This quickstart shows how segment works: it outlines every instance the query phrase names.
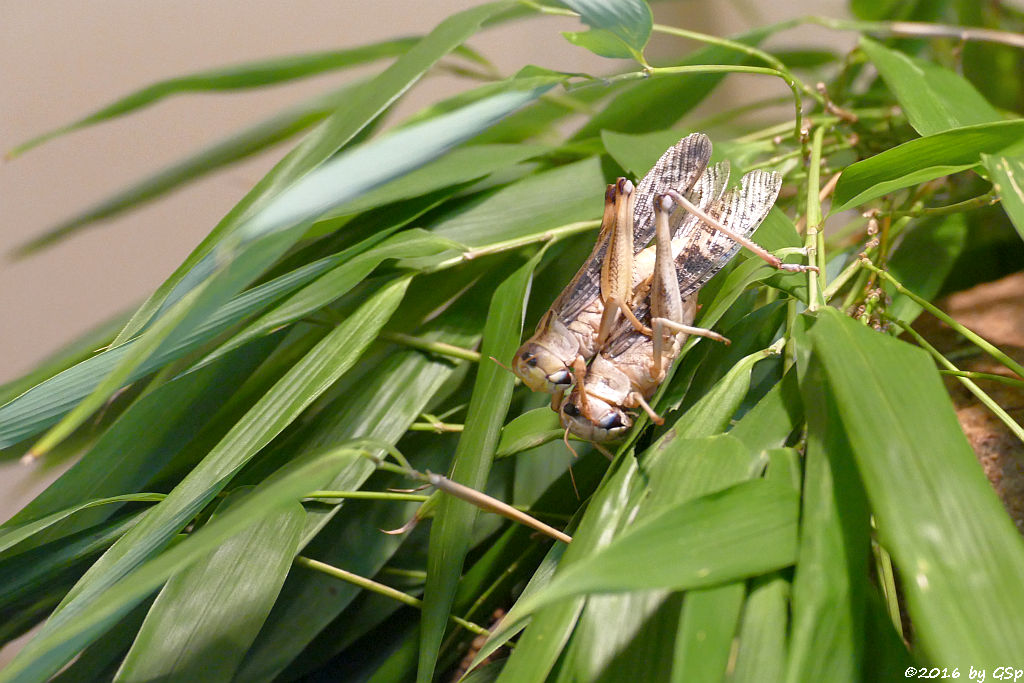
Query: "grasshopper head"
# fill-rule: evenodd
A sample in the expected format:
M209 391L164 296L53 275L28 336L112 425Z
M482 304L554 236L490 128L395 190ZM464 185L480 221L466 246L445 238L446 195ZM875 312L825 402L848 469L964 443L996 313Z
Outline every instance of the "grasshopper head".
M590 415L589 419L582 414L579 403L578 388L572 391L563 401L559 411L562 425L572 433L588 441L601 442L616 439L632 426L632 418L621 408L593 396L588 396L589 411Z
M532 390L550 393L560 393L570 386L572 378L571 372L562 358L542 345L535 342L527 342L519 349L512 363L513 372Z

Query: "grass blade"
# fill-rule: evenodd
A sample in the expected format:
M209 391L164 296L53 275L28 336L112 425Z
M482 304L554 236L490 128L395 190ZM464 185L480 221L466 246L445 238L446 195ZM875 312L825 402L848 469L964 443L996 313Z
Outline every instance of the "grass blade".
M431 529L431 541L428 556L428 575L425 589L418 673L418 681L431 681L439 648L446 628L456 585L469 544L469 537L477 512L476 507L447 495L442 498ZM459 439L450 478L469 487L481 489L485 486L514 385L514 376L493 362L485 362L479 368L466 418L467 427ZM533 272L543 252L539 253L500 285L493 296L484 331L482 356L508 359L513 355L521 337L526 296Z
M302 504L294 502L265 517L227 540L212 553L171 577L159 593L114 680L121 681L184 680L199 682L230 680L269 612L288 573L297 551L305 516ZM217 515L245 498L241 490L237 490L218 507ZM215 643L217 652L208 650Z
M12 159L47 141L85 127L125 115L174 95L195 92L220 92L254 88L312 76L332 70L348 67L402 54L415 44L417 39L409 37L349 49L287 56L257 61L175 77L149 85L118 100L81 119L38 136L12 149L6 156Z
M960 428L933 363L925 352L874 332L830 309L822 309L809 335L815 356L821 360L829 391L834 398L877 524L880 538L905 580L903 584L920 649L935 664L955 666L969 660L981 666L996 666L1012 657L1024 639L1024 622L1016 605L1024 604L1024 591L1018 578L1024 570L1024 545L984 476Z

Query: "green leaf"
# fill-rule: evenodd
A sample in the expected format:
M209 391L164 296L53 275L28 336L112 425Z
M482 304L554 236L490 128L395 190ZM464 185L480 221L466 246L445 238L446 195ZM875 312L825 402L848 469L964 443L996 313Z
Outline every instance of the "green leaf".
M230 135L173 163L169 166L101 200L97 203L48 229L43 235L24 244L13 251L15 257L28 255L75 232L88 225L111 218L164 195L177 188L233 163L249 157L291 137L321 121L339 108L351 97L355 87L350 85L307 101Z
M976 662L978 666L995 666L1012 658L1024 639L1024 623L1016 606L1024 603L1024 589L1018 579L1024 571L1024 544L993 492L963 434L931 358L923 351L871 330L827 307L821 310L809 336L840 415L877 524L880 541L891 554L902 577L917 645L929 660L940 666Z
M968 81L957 74L931 62L904 54L862 36L859 45L878 70L886 84L895 95L910 123L919 134L927 136L956 128L999 121L1003 118Z
M574 222L600 217L604 204L596 199L595 189L605 185L598 160L593 157L578 162L535 174L502 189L464 208L458 208L449 215L441 217L432 229L435 234L472 247L477 247L539 233L545 230Z
M158 502L166 498L165 494L153 493L142 493L138 494L128 494L93 500L64 509L42 518L27 523L10 526L5 525L0 534L0 553L8 550L27 538L55 524L80 511L99 506L125 502Z
M906 235L890 258L888 270L909 290L928 300L937 296L968 243L968 224L966 216L961 213L923 221ZM898 293L894 285L885 281L882 286L893 299L886 312L893 317L908 323L913 322L924 308L908 296Z
M385 361L374 367L338 400L328 404L315 428L301 441L281 445L285 456L290 459L298 449L316 454L326 447L356 437L394 444L459 370L452 362L410 349L389 352ZM281 673L360 593L359 589L319 573L305 572L291 577L238 674L239 680L268 681ZM376 575L406 537L381 534L378 529L398 528L413 516L416 505L383 501L368 507L310 508L303 539L314 537L305 553L327 563L364 576ZM425 330L416 331L421 337L472 347L478 341L484 311L477 311L475 290L470 290L465 301L430 322ZM360 488L373 470L369 461L353 462L327 488L349 490ZM417 457L416 466L427 468L433 466ZM397 477L391 485L403 486Z
M573 142L600 136L602 129L635 134L662 130L670 127L703 101L724 78L724 74L684 74L628 83L603 109L584 123L572 137ZM734 49L716 46L706 46L677 61L681 65L722 64L743 64L750 60L748 56ZM750 45L757 45L767 36L775 31L772 27L755 29L732 39Z
M565 568L544 590L533 596L522 609L531 612L552 602L583 594L666 588L677 590L711 586L764 573L793 564L796 558L796 535L798 498L791 488L766 481L750 481L682 504L670 506L655 516L631 527L598 552Z
M495 458L501 458L510 456L548 442L555 438L560 438L563 433L558 415L548 407L543 407L531 410L516 417L502 428L500 439L495 454Z
M578 13L582 21L600 34L607 33L607 37L597 39L599 44L608 45L608 37L619 39L628 51L640 59L652 32L653 20L650 8L644 0L566 0L565 4ZM593 44L594 36L591 30L591 38L585 42Z
M746 592L745 583L737 582L711 588L691 590L686 593L674 651L671 680L675 683L698 680L710 681L722 679L727 670L737 627Z
M477 511L473 505L446 495L441 500L432 525L427 563L427 582L425 586L418 671L418 680L430 681L433 676L438 650L448 623L448 618ZM465 421L467 426L460 438L453 461L451 479L480 491L486 483L514 386L514 376L494 363L480 363ZM482 357L509 358L513 355L521 337L526 296L533 271L542 255L541 251L503 282L494 293L484 330Z
M808 420L801 520L800 549L793 583L791 639L785 680L795 682L810 680L861 681L866 582L864 569L867 565L870 536L869 511L843 426L843 417L835 403L823 389L824 381L816 359L802 343L797 357L802 395ZM805 337L798 331L797 341Z
M296 501L273 512L227 540L212 553L172 576L157 596L116 676L115 681L187 680L196 682L230 680L274 603L297 551L305 516L303 506ZM237 490L218 507L217 515L244 498L241 490Z
M345 462L360 455L349 450L327 454L312 463L266 482L243 501L181 542L116 582L110 582L90 601L89 609L72 610L69 605L53 616L41 630L0 674L0 681L7 683L45 680L55 673L83 647L98 637L172 576L217 549L220 545L252 524L294 503L339 469ZM144 525L156 515L149 514Z
M994 187L1000 198L1002 207L1020 235L1024 240L1024 158L1020 157L995 156L983 154L982 160L992 179Z
M80 580L37 637L44 642L66 624L79 622L94 610L101 595L143 561L164 548L174 535L226 485L238 469L293 421L310 404L353 365L398 305L409 283L409 278L401 278L383 288L351 317L329 334L282 378L221 440L200 463L175 487L164 501L152 509L145 519L115 544ZM45 666L59 668L63 661L47 660ZM90 632L91 638L99 633Z
M479 29L482 23L510 7L506 1L470 8L446 19L380 74L362 85L347 106L335 113L274 167L218 224L175 271L137 311L114 342L121 343L134 336L171 303L204 279L210 265L209 257L225 236L236 232L283 190L332 157L363 131L436 63ZM455 135L458 129L447 124L456 122L440 116L438 120L417 128L424 136L408 151L423 150L428 160L465 138ZM355 189L353 193L340 192L339 204L370 189L373 185L359 182L363 173L375 169L376 165L369 168L351 168L340 189ZM406 164L399 152L393 151L382 156L400 162L392 178L411 170L418 164ZM494 121L459 121L457 125L467 125L466 138L471 137ZM433 135L441 135L440 145L434 145Z
M79 120L48 132L19 145L8 153L8 158L13 158L49 140L82 128L130 113L170 96L193 92L221 92L260 87L308 77L336 69L343 68L398 55L407 51L418 39L410 37L381 42L344 50L312 53L279 57L209 70L156 82L124 97Z
M980 162L982 153L1014 155L1021 150L1024 137L1024 120L1010 120L955 129L909 141L867 159L857 162L846 168L837 185L830 214L835 214L897 190L974 167Z
M627 43L610 30L592 29L584 32L562 32L563 36L571 43L584 48L600 56L608 58L627 59L636 58L637 54Z

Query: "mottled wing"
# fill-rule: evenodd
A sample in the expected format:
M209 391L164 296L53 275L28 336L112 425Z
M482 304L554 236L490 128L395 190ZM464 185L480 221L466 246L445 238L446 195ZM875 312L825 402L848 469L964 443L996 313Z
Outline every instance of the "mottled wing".
M653 213L653 197L673 188L681 193L687 193L704 171L711 154L711 143L708 137L701 133L694 133L684 138L666 151L652 169L644 177L635 188L634 223L634 253L641 251L650 241L654 234ZM595 248L590 257L556 301L553 307L563 322L570 322L599 295L602 263L607 250L607 235L604 241Z
M729 262L740 248L731 238L697 220L676 260L677 275L681 293L683 297L696 291ZM743 176L740 188L732 190L722 197L713 216L736 233L746 237L753 233L767 215L774 203L781 188L782 180L778 173L756 170Z
M686 219L680 228L682 247L675 261L681 296L685 297L694 293L727 264L740 248L732 239L692 216L695 220ZM741 186L729 191L705 208L706 201L693 202L711 217L743 236L749 236L765 218L773 205L781 188L781 177L778 173L759 171L748 172L741 180ZM606 354L611 357L619 356L644 337L625 319L614 330L606 347ZM637 318L646 324L650 324L649 302L645 300L632 310Z

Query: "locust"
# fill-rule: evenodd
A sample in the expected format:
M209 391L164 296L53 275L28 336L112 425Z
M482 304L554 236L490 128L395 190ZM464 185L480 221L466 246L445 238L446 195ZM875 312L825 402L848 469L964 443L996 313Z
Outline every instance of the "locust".
M580 357L572 362L575 385L558 408L563 427L586 440L600 442L616 438L633 425L631 409L642 409L658 424L663 422L646 401L656 392L689 335L698 335L727 342L720 334L692 326L698 308L697 291L725 265L768 214L781 188L781 177L775 172L754 171L743 176L740 187L719 196L713 190L709 208L696 205L672 190L654 197L655 257L649 283L639 286L632 296L633 314L642 324L621 321L588 366ZM674 238L670 222L674 203L681 204L691 220L685 222ZM807 270L808 266L795 266L786 270ZM705 196L699 204L709 205Z
M689 192L698 179L703 179L711 153L711 142L705 134L696 133L685 137L666 151L655 165L636 186L623 177L606 189L603 217L597 240L591 254L539 322L536 332L518 350L512 364L513 371L531 390L553 393L552 407L556 409L564 392L572 383L574 363L589 361L605 343L621 314L637 329L645 327L633 313L630 304L635 290L650 274L654 259L634 258L643 251L654 234L654 197L671 191L680 196Z

